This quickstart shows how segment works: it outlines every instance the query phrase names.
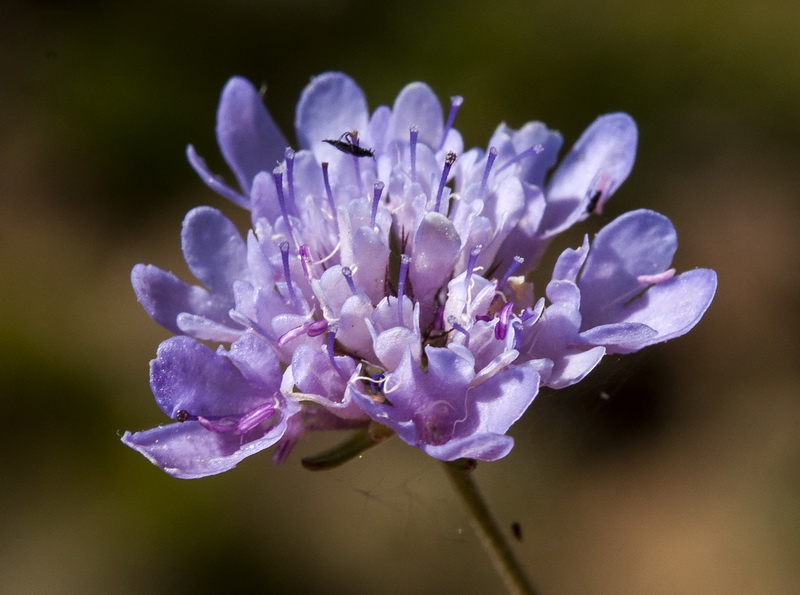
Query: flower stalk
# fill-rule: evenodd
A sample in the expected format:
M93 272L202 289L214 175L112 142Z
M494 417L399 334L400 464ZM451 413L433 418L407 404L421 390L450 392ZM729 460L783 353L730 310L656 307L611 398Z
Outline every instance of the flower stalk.
M509 593L513 595L536 595L537 591L533 587L516 557L510 545L473 478L472 473L478 463L474 459L460 459L442 464L455 490L468 510L473 528L495 569L501 577Z

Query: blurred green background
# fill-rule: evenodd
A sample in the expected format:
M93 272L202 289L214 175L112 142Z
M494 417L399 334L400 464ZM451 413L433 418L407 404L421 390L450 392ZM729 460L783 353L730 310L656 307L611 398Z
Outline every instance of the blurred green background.
M245 216L202 185L183 158L186 143L193 143L217 171L225 171L214 143L214 114L222 85L234 73L268 85L268 108L291 137L295 99L310 76L331 69L347 71L363 86L372 106L390 102L405 83L423 79L444 99L456 93L466 98L457 122L468 146L483 145L500 120L516 127L536 118L563 132L568 146L598 114L621 109L632 114L640 126L640 152L632 176L606 207L605 221L633 208L650 207L671 216L679 232L678 268L711 267L721 276L717 299L693 333L638 356L610 363L576 391L540 397L512 432L518 445L505 460L480 466L476 475L503 521L523 528L516 550L544 594L784 594L800 590L800 396L798 392L800 162L800 4L788 0L759 2L546 1L448 2L210 1L28 2L8 0L0 24L0 248L0 396L3 414L0 441L0 593L444 593L499 593L498 582L436 462L394 440L338 470L316 474L302 470L299 459L331 444L331 436L311 437L279 468L264 453L225 475L198 481L173 480L118 442L119 434L164 422L148 390L147 363L167 333L143 314L129 286L129 270L137 262L155 263L189 279L179 248L179 225L187 208L210 203L244 224Z

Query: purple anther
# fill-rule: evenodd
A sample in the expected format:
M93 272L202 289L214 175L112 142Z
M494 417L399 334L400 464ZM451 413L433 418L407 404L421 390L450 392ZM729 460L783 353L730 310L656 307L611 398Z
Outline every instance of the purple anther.
M447 121L445 125L440 143L438 149L441 150L444 146L448 134L452 128L456 115L460 107L463 103L463 97L459 96L453 96L451 99L450 109Z
M313 337L318 336L325 332L329 326L327 320L324 319L320 320L316 320L307 324L307 333L309 337Z
M239 420L234 429L234 434L241 435L247 433L273 415L275 411L275 403L265 403L244 414Z
M283 347L293 340L307 333L307 323L300 325L295 327L286 332L278 338L277 344L279 347Z
M524 263L524 258L517 255L513 259L508 269L498 285L497 284L497 289L501 291L504 287L509 278L511 277L516 269Z
M671 268L661 273L649 275L641 275L637 276L637 280L640 284L649 285L660 284L673 278L676 272L676 268Z
M495 327L495 337L499 340L503 340L506 338L513 308L513 302L507 302L500 310L497 315L498 321Z
M456 154L451 151L447 153L437 193L434 211L439 212L443 190L448 178L450 170L457 158Z
M410 156L411 178L412 182L416 182L417 177L416 166L416 150L419 132L418 126L414 125L409 128L410 134Z
M231 416L208 418L201 416L197 416L196 421L205 429L215 433L227 433L234 432L237 426L237 422L236 418Z
M490 147L489 151L487 154L487 159L483 174L479 192L480 195L483 195L486 190L488 183L489 176L493 165L497 157L498 153L496 147Z
M372 207L370 221L370 226L374 228L375 227L378 205L380 201L381 195L384 188L384 182L379 181L374 184L373 189L373 194Z

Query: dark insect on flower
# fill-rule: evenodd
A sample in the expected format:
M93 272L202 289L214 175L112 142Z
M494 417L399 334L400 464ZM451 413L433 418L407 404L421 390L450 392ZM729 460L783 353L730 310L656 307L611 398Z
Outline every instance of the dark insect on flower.
M518 541L522 541L522 531L521 524L518 522L514 522L511 526L513 535Z
M600 199L602 195L602 190L596 190L589 198L588 205L586 211L589 215L593 213L597 207Z
M340 136L337 140L324 139L323 141L333 146L340 151L358 157L374 157L374 152L370 149L365 149L359 145L358 131L354 131L350 132L346 132Z

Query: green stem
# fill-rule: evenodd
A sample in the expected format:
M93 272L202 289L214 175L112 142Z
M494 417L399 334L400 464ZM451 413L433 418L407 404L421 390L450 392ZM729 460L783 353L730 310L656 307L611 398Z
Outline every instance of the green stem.
M373 421L369 426L356 432L344 442L322 453L302 459L303 468L314 471L331 469L337 467L358 456L368 449L383 442L394 434L392 430Z
M536 592L524 573L511 548L471 475L476 465L476 461L469 459L460 459L455 461L445 462L444 466L455 489L468 509L473 527L496 570L503 580L509 593L521 595L536 595Z

